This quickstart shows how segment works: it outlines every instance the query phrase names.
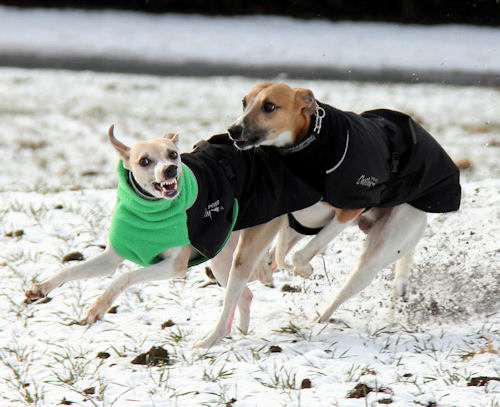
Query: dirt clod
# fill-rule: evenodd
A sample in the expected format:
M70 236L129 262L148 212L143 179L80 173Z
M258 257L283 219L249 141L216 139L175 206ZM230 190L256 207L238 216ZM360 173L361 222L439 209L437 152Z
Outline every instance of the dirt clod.
M297 286L295 286L288 284L284 284L281 289L282 292L289 292L294 293L301 292L301 288Z
M373 388L372 388L367 385L363 383L358 383L354 388L354 389L349 392L346 397L349 398L361 398L366 397L367 394L373 391Z
M139 355L130 362L133 364L155 366L170 365L170 360L168 351L161 347L156 347L154 346L147 352Z
M119 306L118 305L111 307L107 312L107 313L112 314L117 314Z
M307 389L312 388L312 383L310 379L306 378L302 380L300 388L303 389Z
M164 322L163 324L162 322L161 329L163 329L174 326L175 324L170 318L169 320Z
M72 252L70 253L69 253L63 257L62 262L64 263L72 261L80 261L84 260L84 257L82 253L78 252Z
M13 231L5 233L5 236L8 237L20 237L24 235L24 230L17 230Z
M493 381L500 381L500 377L499 377L477 376L479 377L474 377L470 379L470 380L467 384L467 386L485 386L488 382Z
M269 352L272 353L278 353L282 352L282 348L279 346L275 345L271 345L269 348Z
M90 387L88 388L83 390L83 393L89 395L94 395L95 393L95 389L96 391L95 387Z
M104 359L106 359L110 357L111 356L110 353L106 352L100 352L97 354L97 358Z

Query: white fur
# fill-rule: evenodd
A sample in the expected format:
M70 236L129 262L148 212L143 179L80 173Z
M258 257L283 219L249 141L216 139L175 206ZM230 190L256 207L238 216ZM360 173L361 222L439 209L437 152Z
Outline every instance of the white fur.
M359 262L330 304L316 319L320 322L326 322L334 311L345 301L366 287L380 270L396 261L396 270L394 284L394 295L402 295L406 292L408 281L408 276L414 249L423 234L426 224L427 214L407 204L403 204L383 211L383 215L377 214L378 209L372 209L365 214L369 219L373 219L373 224L369 230ZM321 231L310 240L306 246L296 252L293 256L293 265L295 274L307 277L313 272L310 262L314 256L349 225L355 223L355 219L349 222L340 223L335 217L325 225ZM300 211L300 221L304 226L317 227L317 205ZM312 219L312 223L308 223L308 219Z
M258 263L257 259L262 258L268 246L284 222L284 216L271 222L231 234L225 247L212 261L212 267L215 277L223 286L227 286L222 312L216 327L198 346L211 346L221 341L230 331L236 306L238 306L240 314L240 330L245 333L248 331L252 294L246 285ZM161 253L164 260L155 264L123 274L114 279L107 289L93 304L87 312L82 323L91 324L104 317L106 312L121 293L132 285L147 281L165 279L175 277L183 277L187 271L181 261L187 266L187 254L186 247L173 247ZM26 292L27 297L33 299L44 297L55 288L69 281L94 277L100 277L113 274L123 259L109 244L104 252L91 259L60 271L44 282L32 285ZM122 157L130 151L126 146L115 140L111 129L112 143ZM158 156L162 147L149 143L150 154ZM164 163L159 162L153 172L163 171ZM144 188L146 184L140 184Z
M287 131L282 132L276 137L271 139L267 139L260 144L264 145L280 147L289 146L287 145L293 144L293 139L292 137L293 133L289 130L285 130Z

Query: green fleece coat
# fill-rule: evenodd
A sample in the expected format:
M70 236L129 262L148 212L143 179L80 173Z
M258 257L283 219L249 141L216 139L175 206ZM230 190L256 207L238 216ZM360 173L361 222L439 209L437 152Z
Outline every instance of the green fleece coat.
M166 249L190 244L188 233L186 210L193 204L197 196L197 183L194 174L186 165L182 163L182 174L178 180L179 195L173 200L164 199L154 200L148 200L138 196L128 183L129 174L120 160L117 168L119 181L117 192L117 198L109 232L109 243L120 256L142 266L147 266L162 260L157 256Z

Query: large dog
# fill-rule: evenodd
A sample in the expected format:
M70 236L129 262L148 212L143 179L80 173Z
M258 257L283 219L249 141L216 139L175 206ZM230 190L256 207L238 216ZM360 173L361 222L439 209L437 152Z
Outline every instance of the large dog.
M34 299L46 296L50 291L68 281L110 275L125 258L144 267L119 275L87 311L83 323L90 324L103 317L117 297L129 286L142 282L184 276L189 266L213 257L212 268L218 281L227 288L222 312L216 327L197 345L210 346L218 342L230 332L233 317L237 304L240 313L239 328L244 333L248 331L250 305L252 294L246 285L260 259L285 220L281 215L312 205L321 197L304 182L295 176L283 165L272 149L242 152L234 148L232 141L225 135L214 136L210 140L199 143L192 153L179 155L177 145L178 135L170 132L165 137L137 143L131 148L116 139L111 125L109 132L110 142L119 154L117 199L109 233L109 243L103 253L87 261L62 270L44 282L32 285L26 293L27 297Z
M432 136L406 114L384 109L370 111L359 114L342 111L317 101L312 91L307 89L293 89L287 85L267 82L256 86L243 99L243 114L229 127L228 131L236 146L243 150L258 146L273 146L290 169L321 194L330 216L324 215L324 227L319 231L310 221L310 216L317 216L317 209L311 210L305 209L290 220L296 230L316 235L306 246L293 255L293 266L296 273L305 276L313 272L310 261L317 252L325 246L348 225L356 223L367 233L365 247L358 264L331 303L317 318L320 322L327 321L332 313L346 300L367 286L379 271L397 260L394 284L394 293L402 295L406 292L414 248L422 235L426 224L426 212L448 212L458 210L460 203L459 169Z

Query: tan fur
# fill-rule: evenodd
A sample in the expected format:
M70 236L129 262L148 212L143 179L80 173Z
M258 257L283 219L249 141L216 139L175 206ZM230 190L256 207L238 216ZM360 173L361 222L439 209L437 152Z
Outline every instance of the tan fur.
M188 265L190 257L192 251L190 246L182 246L181 250L174 260L173 266L174 272L174 278L184 278L186 275L188 269Z
M347 210L343 209L335 209L336 217L339 223L345 223L350 221L354 219L364 211L364 208L360 209L349 209Z
M422 235L426 224L426 213L407 204L403 204L390 208L373 208L366 212L364 208L343 210L327 204L327 211L322 203L294 212L293 216L305 227L321 229L308 243L293 254L292 259L294 274L307 278L313 273L311 262L312 258L349 225L357 223L367 236L362 255L358 264L328 307L318 316L318 321L325 322L342 303L368 285L378 271L393 262L397 262L394 286L394 292L401 296L406 290L413 249ZM315 112L316 103L312 91L305 89L294 89L284 84L275 84L267 82L254 87L244 98L244 113L227 129L237 148L246 149L262 145L281 147L289 147L299 142L307 135L311 125L311 117ZM290 268L285 262L286 251L300 238L299 234L286 226L280 233L275 253L278 264ZM307 166L308 162L302 162L302 166ZM268 103L274 104L270 109ZM324 151L325 156L330 152Z
M294 89L284 84L274 84L266 82L255 86L244 98L246 104L246 108L244 112L244 121L252 124L252 129L263 129L268 132L267 137L268 140L275 138L280 134L286 131L291 131L293 141L298 141L306 136L311 120L311 116L314 112L314 95L310 90L304 89ZM264 104L270 102L277 106L277 110L270 114L263 113L262 108Z
M248 329L252 294L246 285L268 246L279 230L285 218L281 217L268 223L231 234L229 241L234 242L232 246L227 244L212 262L214 273L221 284L227 287L223 310L215 329L202 341L197 345L209 347L220 341L230 332L233 316L237 306L240 313L239 331L246 333ZM132 285L147 281L185 277L190 257L195 252L190 245L170 248L160 253L162 261L148 266L124 273L114 279L104 293L99 296L88 310L82 323L91 324L104 317L108 309L122 292ZM177 154L178 133L167 133L164 137L137 143L130 148L115 138L113 132L115 126L111 126L108 133L110 141L127 168L132 172L134 179L142 189L154 194L148 190L152 181L160 181L164 174L164 169L175 163L180 168L180 158L171 155L173 149ZM44 297L55 288L69 281L109 275L113 274L123 259L109 244L104 252L86 261L63 269L50 278L40 283L32 285L25 294L28 298L33 299ZM145 157L151 160L151 165L140 165L140 160ZM262 269L258 276L264 281L269 282L270 276L265 277Z

